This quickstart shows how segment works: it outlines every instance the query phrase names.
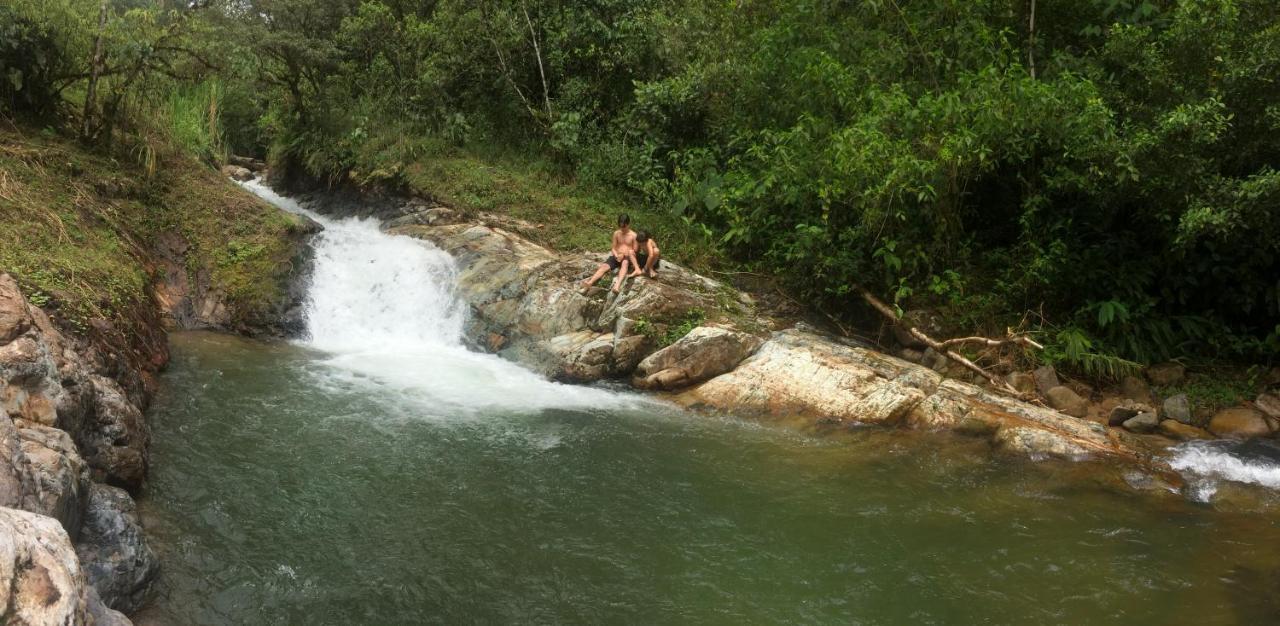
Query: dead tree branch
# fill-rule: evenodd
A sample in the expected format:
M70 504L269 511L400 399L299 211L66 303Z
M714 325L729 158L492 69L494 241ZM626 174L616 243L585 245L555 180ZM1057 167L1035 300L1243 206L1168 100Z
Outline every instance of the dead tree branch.
M1028 347L1043 348L1039 344L1023 336L1011 334L1008 338L1001 340L982 337L967 337L942 341L938 341L913 326L904 323L898 316L895 310L864 287L855 283L854 288L867 303L884 317L906 330L911 336L969 370L984 378L996 389L1011 396L1019 398L1023 395L1006 382L1003 378L983 368L951 348L971 342L989 346L999 346L1017 344Z

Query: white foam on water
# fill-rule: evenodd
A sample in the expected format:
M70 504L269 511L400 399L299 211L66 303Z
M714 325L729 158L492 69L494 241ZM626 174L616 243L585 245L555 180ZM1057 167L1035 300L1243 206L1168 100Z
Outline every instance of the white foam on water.
M468 351L461 341L468 308L456 294L457 268L451 256L426 241L384 233L375 219L332 219L312 212L255 180L240 185L282 209L312 217L325 228L313 239L314 268L305 306L308 335L304 343L329 355L324 361L345 383L377 385L379 392L393 392L428 404L444 413L477 414L496 411L528 412L549 408L619 408L647 403L641 396L615 393L593 388L554 383L500 357Z
M1229 443L1201 441L1183 443L1173 449L1173 454L1169 461L1170 466L1184 475L1191 482L1189 495L1195 500L1208 501L1216 491L1216 481L1223 480L1253 484L1272 489L1280 489L1280 464L1260 459L1249 459L1233 454Z

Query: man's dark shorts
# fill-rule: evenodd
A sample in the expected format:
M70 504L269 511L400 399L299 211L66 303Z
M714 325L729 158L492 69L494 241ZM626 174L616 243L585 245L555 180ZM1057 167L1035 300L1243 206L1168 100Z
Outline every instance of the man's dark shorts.
M605 262L608 266L611 271L618 271L622 262L613 255L611 254L607 256L607 257Z
M643 270L645 268L649 258L647 254L637 254L636 259L639 269ZM654 260L654 263L652 269L655 271L660 268L661 260L660 258Z

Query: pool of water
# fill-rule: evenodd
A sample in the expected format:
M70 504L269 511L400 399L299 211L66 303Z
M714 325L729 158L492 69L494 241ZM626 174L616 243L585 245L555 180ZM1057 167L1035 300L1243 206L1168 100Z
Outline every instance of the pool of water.
M173 361L150 417L154 433L151 479L140 506L164 567L154 602L138 619L143 624L772 623L1074 623L1195 624L1276 623L1280 618L1280 526L1270 514L1227 512L1174 497L1144 495L1089 479L1081 464L1034 463L991 456L985 444L953 436L862 430L840 438L820 438L765 424L686 414L646 398L593 389L545 387L526 403L521 388L474 393L475 380L454 376L464 355L447 355L391 376L348 365L313 348L203 333L173 335ZM436 380L431 394L406 393L406 378ZM451 402L450 385L474 390Z

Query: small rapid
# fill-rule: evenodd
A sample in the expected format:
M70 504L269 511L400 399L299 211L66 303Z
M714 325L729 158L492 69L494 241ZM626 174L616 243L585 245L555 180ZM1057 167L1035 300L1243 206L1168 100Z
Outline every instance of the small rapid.
M451 255L426 241L383 233L376 218L333 218L321 215L253 180L240 185L280 209L307 216L324 226L313 242L314 266L305 306L307 333L304 344L326 354L324 375L330 383L374 387L431 408L433 414L443 416L475 415L496 410L526 412L548 409L614 409L653 403L637 395L616 393L596 388L558 384L496 356L471 352L461 342L468 307L456 294L457 269Z
M1222 480L1255 485L1280 491L1280 447L1272 442L1260 440L1244 441L1216 440L1187 442L1174 448L1168 462L1172 468L1183 474L1189 481L1189 495L1192 499L1204 502L1211 500Z

